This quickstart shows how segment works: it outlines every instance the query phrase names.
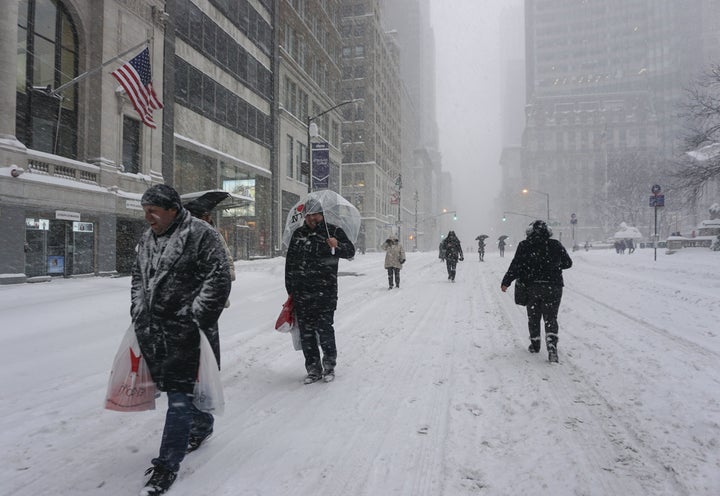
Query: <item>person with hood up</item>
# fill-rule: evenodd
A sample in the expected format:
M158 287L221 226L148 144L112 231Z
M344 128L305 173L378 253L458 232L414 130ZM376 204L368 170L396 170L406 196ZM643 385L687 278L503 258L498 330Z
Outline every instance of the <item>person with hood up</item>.
M338 293L337 272L340 258L351 259L355 254L355 247L342 228L325 222L322 205L316 199L311 199L306 202L302 211L305 217L304 223L293 232L288 247L285 266L285 285L287 293L292 297L299 330L307 375L303 383L310 384L323 378L327 382L333 381L337 357L334 324L334 315L337 305ZM322 350L322 361L318 345Z
M131 316L140 349L158 390L168 393L168 406L159 454L145 474L151 476L140 494L145 496L164 494L173 483L186 453L198 447L213 431L213 416L196 408L193 403L193 394L200 362L200 332L204 332L212 348L219 368L220 354L217 323L231 290L230 272L225 251L218 232L207 223L195 218L183 208L178 193L170 186L159 184L151 187L142 195L141 202L149 227L139 242L131 279Z
M381 246L386 252L384 266L388 274L389 289L393 289L393 279L394 277L395 287L399 289L400 283L400 271L406 259L404 249L395 235L391 235Z
M526 285L528 296L526 304L530 342L528 350L532 353L539 353L541 346L541 319L544 319L546 344L549 362L558 362L557 346L559 329L557 318L564 285L562 270L572 267L572 261L562 244L555 239L551 239L552 231L543 220L536 220L526 230L526 239L518 244L514 257L501 283L501 292L506 292L511 283L517 279Z
M448 274L448 280L455 281L456 271L457 262L464 260L463 252L460 241L453 230L449 230L447 237L441 242L440 248L441 256L445 260Z

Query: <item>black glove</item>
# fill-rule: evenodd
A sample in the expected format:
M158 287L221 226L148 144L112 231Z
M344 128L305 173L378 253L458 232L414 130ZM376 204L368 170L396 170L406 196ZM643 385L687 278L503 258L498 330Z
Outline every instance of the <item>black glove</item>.
M399 263L404 264L406 260L404 259L403 259L399 261L401 262Z
M459 260L460 261L464 261L464 257L460 257Z

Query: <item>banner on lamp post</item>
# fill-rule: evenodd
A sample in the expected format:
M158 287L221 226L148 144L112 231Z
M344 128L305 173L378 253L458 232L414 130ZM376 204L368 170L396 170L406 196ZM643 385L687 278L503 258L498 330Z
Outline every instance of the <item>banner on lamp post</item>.
M329 156L329 145L325 142L311 143L312 178L313 190L325 189L329 188L330 161Z

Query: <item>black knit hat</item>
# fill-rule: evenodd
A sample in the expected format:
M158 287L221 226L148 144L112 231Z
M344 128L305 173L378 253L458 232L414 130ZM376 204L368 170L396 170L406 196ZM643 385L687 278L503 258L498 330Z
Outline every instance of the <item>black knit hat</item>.
M158 206L167 210L173 208L178 210L182 210L181 198L175 189L165 184L156 184L148 189L143 195L141 199L141 205L151 205Z

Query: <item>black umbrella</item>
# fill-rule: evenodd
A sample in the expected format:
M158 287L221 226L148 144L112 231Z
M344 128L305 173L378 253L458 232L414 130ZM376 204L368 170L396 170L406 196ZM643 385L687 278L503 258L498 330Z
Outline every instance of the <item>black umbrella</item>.
M498 239L499 241L503 241L508 238L508 235L501 235Z
M230 197L230 193L225 191L213 190L214 191L209 191L184 203L184 207L195 215L200 215L207 212L208 213L212 211L218 204L229 197Z
M475 238L475 240L483 240L489 237L488 235L482 234Z

